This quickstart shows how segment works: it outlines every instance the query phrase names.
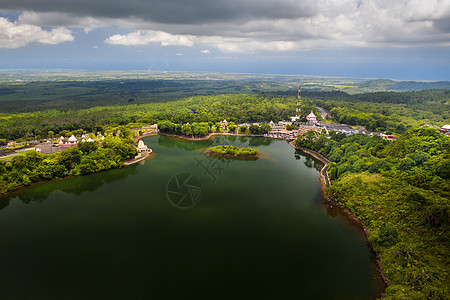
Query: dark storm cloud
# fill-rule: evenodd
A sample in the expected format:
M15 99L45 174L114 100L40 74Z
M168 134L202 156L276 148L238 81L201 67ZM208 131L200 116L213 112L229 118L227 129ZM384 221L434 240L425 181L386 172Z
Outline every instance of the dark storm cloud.
M308 16L314 14L313 1L287 0L282 1L266 0L131 0L121 1L99 0L3 0L0 3L0 9L46 12L58 12L67 13L77 16L88 16L104 18L125 18L134 17L153 22L171 24L198 24L240 20L261 19L291 19Z
M435 20L434 23L435 28L439 29L440 31L448 33L449 31L450 33L450 19L448 18L443 19Z
M287 51L343 47L370 47L426 45L448 46L450 39L449 27L450 11L450 0L419 1L415 0L217 0L17 0L0 0L0 11L15 13L20 12L17 20L10 18L0 18L0 47L17 47L28 44L35 39L27 33L32 29L44 36L38 43L52 43L69 40L68 29L75 35L76 30L83 29L85 33L98 28L110 28L112 33L103 41L109 44L128 46L145 45L159 42L161 46L172 45L192 46L200 44L227 52ZM43 32L59 28L53 35Z

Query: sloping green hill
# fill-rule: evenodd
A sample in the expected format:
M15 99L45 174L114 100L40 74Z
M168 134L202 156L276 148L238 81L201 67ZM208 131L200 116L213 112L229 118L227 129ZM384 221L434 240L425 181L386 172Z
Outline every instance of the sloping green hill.
M388 79L374 79L376 80L371 80L360 83L357 86L362 89L367 89L375 91L418 91L428 89L450 89L450 81L423 82L409 81L396 81Z

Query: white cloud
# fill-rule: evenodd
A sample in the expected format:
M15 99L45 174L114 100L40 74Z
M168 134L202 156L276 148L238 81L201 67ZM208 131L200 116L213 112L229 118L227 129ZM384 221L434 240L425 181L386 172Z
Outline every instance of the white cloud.
M57 27L50 30L51 31L45 30L38 26L26 24L19 24L15 22L12 22L5 18L0 18L0 48L18 48L34 42L45 44L53 44L53 45L74 40L71 31L64 27Z
M127 46L144 45L151 43L159 43L163 46L193 46L194 42L194 37L187 35L174 35L166 32L158 31L146 30L148 31L138 31L134 32L124 35L119 34L111 36L105 40L106 43L116 45L123 45Z
M183 54L181 53L177 53L176 56L183 56Z
M209 50L205 49L207 50L202 50L199 52L206 54L210 54L211 53L210 50Z

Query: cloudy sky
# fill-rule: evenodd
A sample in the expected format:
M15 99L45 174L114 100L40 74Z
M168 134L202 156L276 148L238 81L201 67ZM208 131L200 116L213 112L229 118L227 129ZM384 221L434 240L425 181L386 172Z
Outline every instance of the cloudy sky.
M298 74L432 80L450 80L450 0L121 0L0 0L0 69L29 68L110 69L176 70Z

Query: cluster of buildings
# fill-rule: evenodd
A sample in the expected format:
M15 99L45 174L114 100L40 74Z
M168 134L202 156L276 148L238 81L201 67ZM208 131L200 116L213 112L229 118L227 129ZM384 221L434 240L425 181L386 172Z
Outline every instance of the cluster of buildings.
M73 146L77 146L79 142L95 142L93 141L95 140L90 137L86 137L85 134L78 138L73 135L68 138L61 136L59 139L57 144L47 143L41 143L35 146L34 150L37 152L45 154L49 154L63 151L67 149L68 147ZM101 138L104 139L104 137Z
M382 137L384 139L391 140L395 140L397 137L393 135L387 135L383 133L369 131L362 127L358 127L354 128L346 124L318 122L317 117L312 110L306 117L307 123L301 123L299 122L301 115L301 86L299 86L298 93L298 97L296 105L296 115L291 118L291 122L287 122L283 121L276 124L271 121L269 124L271 127L271 131L264 136L275 138L288 139L294 139L299 135L305 134L307 132L312 130L319 134L320 134L324 129L328 137L331 130L338 133L342 133L346 135L351 135L360 133L373 136L377 135ZM297 130L286 130L286 125L296 124L299 129ZM448 130L450 130L450 126L448 125Z
M40 153L47 154L63 151L72 146L77 146L79 142L94 142L94 139L91 138L84 135L78 138L73 135L68 138L61 136L57 144L42 143L36 146L35 147L35 151ZM138 142L137 149L140 154L145 153L152 153L152 150L140 139ZM102 141L106 139L103 135L101 138Z
M57 146L60 147L68 147L73 146L78 144L78 142L93 142L95 141L91 138L90 137L86 139L86 137L87 136L83 135L79 138L78 138L73 135L71 137L67 138L66 138L62 136L60 138ZM104 140L104 137L102 137L102 140Z

